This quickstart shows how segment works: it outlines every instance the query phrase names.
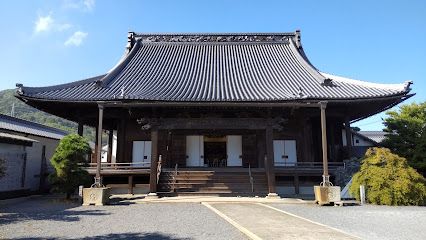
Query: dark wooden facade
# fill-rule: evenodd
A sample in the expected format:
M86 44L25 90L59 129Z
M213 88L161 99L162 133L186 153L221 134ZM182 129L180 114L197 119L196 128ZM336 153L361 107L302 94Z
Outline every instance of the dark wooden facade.
M320 104L311 104L305 107L259 108L219 108L215 107L165 108L145 108L136 106L123 108L107 104L103 104L103 130L117 130L117 163L132 163L133 141L152 141L152 157L150 173L151 178L150 185L156 185L157 163L161 154L163 169L172 169L177 165L179 169L186 169L186 136L191 135L216 136L237 135L242 135L242 164L241 168L259 169L265 173L268 180L268 192L272 193L276 192L275 186L281 184L283 178L289 177L295 188L295 192L299 193L299 177L314 177L314 179L320 179L323 173L322 162L322 140L320 110ZM342 131L345 127L345 115L340 115L331 108L329 111L331 116L327 118L326 128L328 145L327 150L328 161L339 166L343 159L348 158L349 146L343 148L342 139ZM278 167L274 166L274 150L272 144L274 140L296 140L297 164L303 166ZM85 119L85 122L97 122L97 119ZM199 167L198 171L212 169L208 167ZM133 176L133 173L123 172L127 176ZM151 191L156 191L156 187L151 187ZM235 167L223 167L235 170ZM129 177L129 181L133 181L133 177Z

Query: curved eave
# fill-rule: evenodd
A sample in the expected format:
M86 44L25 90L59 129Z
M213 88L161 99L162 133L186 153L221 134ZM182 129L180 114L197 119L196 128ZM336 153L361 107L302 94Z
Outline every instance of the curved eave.
M390 90L399 93L408 93L411 89L410 87L412 83L412 81L407 81L403 83L395 84L386 84L374 83L361 80L347 78L347 77L338 76L323 72L318 72L326 78L330 79L333 81L351 84L363 87L373 88L385 90Z
M401 93L387 96L374 97L356 98L341 99L319 98L304 98L269 101L229 101L179 101L169 100L171 101L162 100L122 98L112 99L97 99L89 100L67 99L41 98L18 94L15 94L15 96L25 102L29 101L40 102L76 103L97 104L101 103L106 104L131 103L136 103L159 106L166 105L171 105L198 106L203 105L207 106L216 105L220 106L221 105L250 105L258 103L257 104L272 107L275 103L278 107L281 104L297 103L309 105L310 104L316 104L323 101L335 104L344 104L358 102L367 102L373 100L383 100L402 99L404 100L415 95L416 94L408 94L408 92Z

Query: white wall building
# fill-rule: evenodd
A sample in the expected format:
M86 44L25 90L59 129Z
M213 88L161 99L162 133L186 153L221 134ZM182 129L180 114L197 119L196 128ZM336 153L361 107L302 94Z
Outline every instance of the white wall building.
M0 158L4 159L6 166L6 176L0 179L0 199L11 197L14 195L26 194L43 190L43 183L47 183L46 175L53 170L50 164L50 158L52 157L60 139L64 137L67 133L64 131L28 121L0 114Z

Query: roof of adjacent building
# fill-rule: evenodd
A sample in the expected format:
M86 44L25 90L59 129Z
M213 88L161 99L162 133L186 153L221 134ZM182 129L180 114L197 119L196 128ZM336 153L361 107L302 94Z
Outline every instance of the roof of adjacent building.
M399 84L378 84L346 78L320 72L310 63L303 50L300 40L300 31L292 33L196 34L143 34L129 33L127 52L117 65L106 74L67 84L45 87L34 88L18 85L17 95L21 98L63 101L115 101L119 100L185 102L264 102L322 100L343 100L381 98L408 95L411 82Z
M21 119L6 115L0 114L0 130L6 130L16 132L33 135L43 137L54 139L61 139L69 133L62 130L50 127L40 124Z
M33 142L37 142L39 141L30 138L14 134L12 134L0 132L0 139L9 139L17 141L27 142L31 143Z
M358 133L373 141L377 143L381 143L386 137L385 135L389 133L381 131L359 131Z

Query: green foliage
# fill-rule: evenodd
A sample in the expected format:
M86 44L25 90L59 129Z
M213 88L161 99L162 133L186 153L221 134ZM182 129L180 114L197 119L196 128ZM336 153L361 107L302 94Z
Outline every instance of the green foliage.
M53 156L50 161L55 170L56 171L49 176L49 180L53 186L53 191L67 193L67 199L71 195L78 186L87 184L90 180L88 173L78 165L86 163L87 157L91 150L85 138L82 137L76 134L70 134L62 139L57 147Z
M373 204L386 205L426 205L426 179L414 169L408 165L406 159L397 155L392 153L389 149L383 148L370 148L366 153L365 157L362 161L361 169L353 177L353 181L349 192L359 200L359 186L364 185L366 189L366 195L367 201Z
M77 124L59 117L43 112L24 103L18 99L14 97L14 91L15 90L11 89L0 91L0 114L10 115L13 104L15 107L15 117L34 122L38 123L63 130L69 133L77 133ZM85 127L84 132L84 136L93 142L95 138L95 132L94 128Z
M4 178L4 176L6 172L6 167L5 160L1 158L0 159L0 180L3 176Z
M383 146L387 147L397 154L407 159L410 166L415 168L424 174L426 173L426 102L418 104L414 103L401 106L399 111L390 111L386 113L388 116L384 121L385 128L384 131L388 133L385 140L383 142Z

